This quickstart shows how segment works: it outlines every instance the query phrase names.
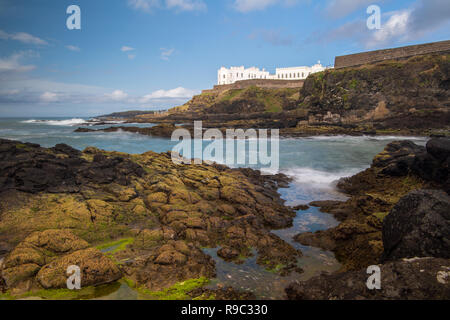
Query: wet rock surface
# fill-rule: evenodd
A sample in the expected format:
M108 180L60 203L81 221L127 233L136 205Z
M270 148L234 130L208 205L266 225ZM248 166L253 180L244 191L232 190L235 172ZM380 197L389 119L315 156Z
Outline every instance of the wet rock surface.
M105 279L116 279L117 272L89 248L96 245L106 246L107 242L118 241L117 248L105 249L104 255L112 259L123 275L149 290L161 290L184 280L203 277L210 278L215 274L214 262L200 249L221 247L231 250L222 256L229 261L237 262L252 255L253 250L258 254L258 263L270 270L277 266L279 274L287 274L297 269L297 259L302 253L269 231L276 228L285 228L291 225L296 212L285 206L277 192L277 188L287 186L289 180L285 175L265 176L251 169L232 169L216 164L191 165L172 162L170 153L159 154L152 152L136 155L105 151L90 147L81 152L64 145L59 145L49 149L13 141L0 140L0 169L3 179L0 186L0 241L8 251L22 246L21 242L35 231L53 229L68 229L86 243L75 252L66 251L61 259L49 261L39 255L35 257L46 261L17 264L25 278L32 278L39 274L37 282L42 287L59 286L60 282L54 275L64 263L86 261L86 278L89 284L105 283ZM13 276L5 276L8 291L18 286ZM104 276L94 277L96 267L104 267L108 270ZM27 258L36 256L32 250L24 253ZM99 263L88 262L99 258Z
M316 277L304 282L290 284L286 289L288 299L295 300L378 300L404 300L427 299L445 300L450 299L450 260L437 258L417 258L413 259L405 259L393 262L389 262L380 266L381 272L381 290L375 289L369 290L366 284L369 275L366 270L352 271L330 275L324 275Z
M431 257L450 258L450 197L444 191L430 190L418 190L410 193L404 197L397 203L383 222L383 235L384 253L382 259L384 261L391 261L401 258L424 257Z

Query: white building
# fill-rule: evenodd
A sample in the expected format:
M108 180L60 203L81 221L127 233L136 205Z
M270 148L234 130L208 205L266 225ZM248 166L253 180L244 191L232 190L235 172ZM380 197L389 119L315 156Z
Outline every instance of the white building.
M235 83L237 81L255 79L289 80L299 80L306 79L310 74L323 71L327 69L321 65L320 62L310 67L304 66L300 67L280 68L276 68L276 74L271 74L264 69L260 70L259 68L253 67L247 69L243 66L239 67L233 67L229 68L221 67L218 71L218 85L222 85Z

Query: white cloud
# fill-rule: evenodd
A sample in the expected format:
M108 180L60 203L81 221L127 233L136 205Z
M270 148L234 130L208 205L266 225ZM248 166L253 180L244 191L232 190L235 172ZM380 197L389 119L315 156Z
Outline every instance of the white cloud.
M150 12L155 8L161 7L160 6L160 0L128 0L128 5L133 8L137 10L141 10L146 12Z
M109 94L106 94L105 97L114 101L123 101L127 99L129 95L125 92L121 90L116 90Z
M57 93L51 92L43 92L45 93L41 94L40 99L41 102L48 103L58 102L59 96Z
M71 51L78 52L82 50L78 47L73 45L67 45L66 48Z
M134 51L136 49L128 46L122 46L121 51L124 52Z
M166 7L169 9L175 9L181 11L205 11L207 7L206 8L206 4L203 1L199 0L166 0Z
M29 71L35 69L35 66L31 65L21 65L20 60L28 53L22 52L18 53L16 53L6 58L0 58L0 74L3 73L21 73Z
M134 9L146 12L152 12L156 9L164 8L169 10L184 11L204 11L208 8L203 0L142 0L128 0L128 5Z
M197 92L193 90L188 89L181 87L179 87L174 89L168 90L159 90L155 91L150 94L144 96L138 101L141 103L147 103L153 100L176 99L188 99L197 94Z
M128 57L129 60L134 60L136 57L136 55L134 54L129 54Z
M366 43L366 47L375 47L379 45L383 45L388 44L394 40L407 41L409 36L408 33L409 22L411 14L411 11L399 11L401 12L396 12L391 15L386 23L384 23L382 29L375 31Z
M8 33L2 30L0 30L0 39L7 40L13 40L28 44L41 45L48 45L48 42L44 40L27 33L23 32L12 33Z
M383 13L381 30L369 30L366 25L366 20L358 20L349 22L330 32L322 36L316 36L315 39L321 39L325 42L338 40L353 41L369 49L380 48L397 44L401 44L406 42L417 41L428 34L439 29L446 30L450 29L450 1L446 0L418 0L408 8L402 10Z
M172 56L175 51L176 50L172 49L160 48L161 52L161 54L160 56L162 60L164 60L168 61L171 56Z
M245 13L253 11L256 11L263 10L270 6L279 4L285 6L291 6L295 5L299 1L295 0L235 0L234 3L234 7L237 11Z

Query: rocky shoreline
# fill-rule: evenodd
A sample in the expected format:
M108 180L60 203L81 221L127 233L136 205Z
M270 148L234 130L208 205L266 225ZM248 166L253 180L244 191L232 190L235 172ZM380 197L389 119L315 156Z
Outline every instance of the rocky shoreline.
M302 253L269 231L290 226L295 213L293 209L285 206L277 191L278 187L286 187L289 180L285 175L265 176L251 169L232 169L216 164L190 165L173 163L169 153L160 154L149 152L139 155L103 151L92 147L81 152L66 145L57 145L52 148L43 148L38 145L0 139L0 249L6 253L0 272L0 289L5 297L19 297L43 294L49 290L64 290L65 268L70 264L80 265L82 277L88 286L96 286L122 279L144 295L151 297L162 297L189 284L189 290L201 287L215 276L215 262L202 251L201 247L220 248L217 255L226 260L238 263L256 251L259 265L282 274L287 274L293 271L301 272L296 263L297 259ZM238 297L240 293L224 288L217 291L218 297ZM198 294L214 297L214 290L197 290Z
M321 210L332 214L341 222L337 227L314 233L304 233L296 235L294 239L304 245L313 246L332 251L343 265L341 272L331 275L323 275L301 283L292 283L286 290L289 299L450 299L450 138L432 138L424 148L408 141L394 142L388 145L383 152L376 156L370 168L352 177L340 180L337 187L351 196L346 202L330 201L313 202L309 205L320 206ZM366 268L371 265L380 265L384 287L380 290L368 290L365 283L368 277Z
M14 299L30 297L62 298L78 298L65 288L67 265L78 265L81 270L84 291L119 282L125 283L146 299L255 299L253 295L220 285L214 289L204 288L216 274L215 262L202 248L218 248L217 255L223 260L239 263L256 252L258 265L282 275L303 271L296 264L302 253L270 231L290 227L297 210L306 210L308 206L286 207L277 190L288 186L289 178L283 175L265 176L252 169L232 169L216 164L178 164L172 162L170 153L147 152L139 155L105 151L90 147L80 151L63 144L48 149L35 144L0 139L0 299ZM340 180L337 187L351 197L346 202L324 201L309 203L333 215L340 223L337 227L313 233L301 233L294 237L299 243L332 251L343 267L338 273L324 274L303 282L294 282L285 289L288 299L450 299L450 176L449 172L450 138L431 138L424 148L408 141L392 142L375 158L370 168L352 177ZM382 290L368 290L365 284L368 265L380 265L384 280Z

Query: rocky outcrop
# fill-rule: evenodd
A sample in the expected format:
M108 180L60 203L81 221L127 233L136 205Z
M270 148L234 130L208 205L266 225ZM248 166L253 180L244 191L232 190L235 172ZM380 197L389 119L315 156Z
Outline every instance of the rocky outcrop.
M67 267L74 265L79 266L81 273L81 283L82 287L113 282L121 278L121 273L117 266L109 259L104 256L99 250L93 248L89 248L89 244L85 241L77 237L67 230L48 230L41 232L35 232L19 244L11 253L7 255L0 271L0 276L4 281L6 288L10 289L27 291L37 287L41 287L47 289L66 288L67 274Z
M81 152L67 145L60 144L51 149L42 148L38 145L27 143L22 143L0 139L0 193L9 190L17 190L32 193L44 192L57 193L72 193L80 191L80 186L91 183L102 184L115 183L126 186L130 182L130 178L144 175L142 167L122 157L106 157L99 153L90 163L81 157Z
M67 252L59 259L24 267L19 279L24 274L44 288L60 285L61 281L57 276L66 262L86 262L86 279L92 279L89 269L94 272L106 262L89 263L101 258L89 249L93 245L105 246L112 241L119 241L118 248L104 251L137 286L153 290L163 289L190 278L211 277L215 274L214 262L200 249L204 247L219 247L229 248L233 254L223 256L228 260L237 262L252 255L255 250L258 254L258 263L269 269L276 269L282 275L298 269L295 262L302 253L272 233L271 229L289 227L296 212L285 205L277 191L279 187L286 187L290 179L283 175L265 176L257 171L249 169L232 169L218 164L182 164L172 161L171 154L149 152L139 155L105 151L90 147L81 152L64 145L48 148L0 139L0 170L3 178L0 189L0 244L8 252L35 231L54 229L70 229L73 234L86 241L88 245L74 252ZM104 277L96 277L99 284L114 276L115 272L106 272ZM17 283L9 279L8 287L15 287Z
M289 299L450 299L450 238L450 198L447 193L441 190L426 190L422 188L437 188L448 190L448 148L450 140L434 138L430 140L425 148L406 141L394 142L388 145L383 152L376 156L370 168L354 176L340 181L337 186L353 196L346 202L326 201L311 203L332 214L342 222L338 227L314 233L305 233L295 236L295 240L305 245L316 246L334 252L337 259L344 264L340 273L324 275L299 283L292 283L286 290ZM381 261L381 290L369 290L365 282L369 276L365 269L370 265L378 265Z
M101 131L102 132L117 132L119 131L123 132L138 133L144 135L152 136L156 136L170 138L175 130L183 127L176 126L172 124L163 124L165 123L152 127L142 127L120 126L116 126L103 129L99 129L81 128L76 129L75 132L82 133L97 132Z
M164 288L187 279L195 279L203 277L208 279L215 277L215 264L211 257L202 252L200 249L183 241L176 241L172 240L161 246L154 248L151 252L142 257L137 258L123 266L126 277L152 291L158 291Z
M369 290L366 283L370 275L364 270L347 272L316 277L304 282L292 283L286 289L287 299L296 300L400 300L446 300L450 299L450 260L437 258L416 258L414 259L405 259L380 265L381 275L381 289L377 289Z
M425 257L431 257L450 258L450 197L444 191L430 190L418 190L410 193L404 197L397 203L383 222L383 240L384 248L383 261L390 261L402 258Z
M449 89L450 61L448 53L426 54L402 60L384 60L377 63L342 69L331 69L309 75L302 89L291 88L286 85L280 88L263 88L254 86L243 88L226 88L222 90L206 90L182 106L173 108L162 114L148 114L138 115L131 121L155 123L166 122L175 124L203 120L205 128L279 128L281 136L300 136L329 134L428 135L439 134L448 136L450 119L450 100ZM126 115L123 120L130 120Z
M435 55L425 55L401 61L385 61L371 65L337 70L333 69L311 75L307 78L301 91L300 104L309 109L310 113L322 115L329 113L340 115L342 123L372 123L373 130L385 130L390 128L415 130L420 129L443 128L448 127L449 119L449 88L450 62L448 54L437 54Z
M382 228L384 219L388 219L391 211L400 199L412 191L425 188L449 190L449 171L447 163L448 157L445 151L450 144L450 138L432 138L428 142L426 147L419 146L409 141L396 141L388 144L384 150L375 157L370 168L354 176L340 180L337 185L339 189L352 196L346 202L330 201L314 202L310 205L320 206L322 211L333 214L341 223L338 227L312 233L304 233L297 235L294 239L304 245L314 246L333 251L345 270L357 270L379 262L383 251L383 245ZM394 235L398 231L395 226L391 231ZM442 204L443 198L435 202ZM409 209L405 209L405 215L409 213ZM400 204L408 203L407 199ZM442 232L446 233L445 227Z

